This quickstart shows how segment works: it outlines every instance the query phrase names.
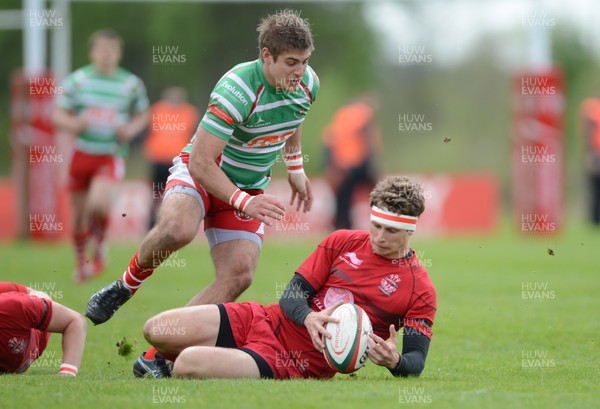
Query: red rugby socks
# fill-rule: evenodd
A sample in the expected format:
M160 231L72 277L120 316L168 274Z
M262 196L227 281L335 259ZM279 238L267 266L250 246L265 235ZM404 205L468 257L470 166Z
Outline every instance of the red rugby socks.
M125 286L135 293L142 284L153 272L155 268L144 268L139 265L138 260L138 253L137 251L131 260L127 269L123 274L121 278Z

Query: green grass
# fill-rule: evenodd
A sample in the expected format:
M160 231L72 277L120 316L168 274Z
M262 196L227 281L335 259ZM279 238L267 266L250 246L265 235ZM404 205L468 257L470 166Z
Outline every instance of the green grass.
M148 318L162 310L181 306L201 288L210 282L213 272L205 241L196 243L180 251L171 265L161 268L134 298L106 324L89 328L83 364L76 379L64 379L53 376L60 361L60 336L54 334L44 356L24 375L4 375L0 381L4 386L0 407L89 408L95 407L142 408L162 406L221 408L268 408L351 407L392 408L417 407L442 408L596 408L600 399L599 385L600 283L600 231L576 225L557 236L537 238L521 236L507 228L489 237L452 237L440 239L415 239L412 244L429 270L438 292L438 309L432 342L425 371L419 378L395 379L385 370L370 363L354 376L340 375L331 380L255 381L137 380L131 373L132 360L148 347L142 336L142 326ZM42 286L55 286L52 290L59 301L81 312L92 293L118 276L135 250L135 245L112 245L108 273L82 286L76 286L71 280L72 254L67 244L48 245L13 243L0 245L1 279ZM315 240L299 242L267 240L253 285L240 300L257 300L264 303L275 302L282 287L319 240ZM116 344L124 338L137 341L129 358L119 356ZM523 299L523 285L546 286L533 294L546 300ZM523 359L532 364L545 367L523 367Z

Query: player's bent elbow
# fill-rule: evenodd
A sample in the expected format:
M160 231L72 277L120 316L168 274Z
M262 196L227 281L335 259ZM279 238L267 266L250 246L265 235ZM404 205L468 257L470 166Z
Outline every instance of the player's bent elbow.
M216 162L217 158L222 154L222 149L219 151L214 153L214 155L210 153L210 148L206 148L206 150L201 150L195 146L193 146L189 159L188 166L188 170L193 179L203 186L210 185L215 183L215 176L221 171Z
M72 336L81 337L81 339L85 339L87 332L87 321L83 315L73 310L64 307L58 314L62 314L62 322L55 326L49 326L47 329L48 332L61 333L64 335L69 334ZM55 306L55 311L56 310L56 303Z
M51 120L52 120L52 124L56 127L61 127L62 125L62 117L64 114L62 108L56 107L55 108L52 113Z
M52 114L52 122L55 127L62 129L69 129L70 118L71 114L65 109L60 107L56 107Z
M198 181L202 186L205 182L204 179L208 172L208 167L205 158L201 157L191 154L188 165L188 170L193 179Z
M82 314L78 313L77 312L77 316L74 319L79 330L82 334L86 335L87 333L87 328L88 324L85 318Z

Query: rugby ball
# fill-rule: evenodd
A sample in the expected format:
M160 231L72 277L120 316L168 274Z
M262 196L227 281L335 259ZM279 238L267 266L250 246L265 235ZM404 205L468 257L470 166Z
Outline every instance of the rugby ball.
M335 309L331 315L339 319L339 323L328 322L325 329L333 336L330 338L325 338L325 348L323 352L326 361L331 368L340 373L351 373L358 370L366 363L367 355L369 334L372 333L372 325L368 316L362 308L354 304L347 303L341 305Z

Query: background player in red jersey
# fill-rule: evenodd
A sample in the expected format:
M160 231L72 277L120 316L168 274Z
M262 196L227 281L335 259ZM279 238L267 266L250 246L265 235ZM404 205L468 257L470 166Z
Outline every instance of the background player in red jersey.
M0 373L24 373L32 363L42 355L47 345L51 333L62 333L63 360L58 375L63 376L76 376L81 362L85 342L87 323L82 315L52 300L46 293L32 289L20 284L9 282L0 282Z
M432 335L431 329L436 311L436 292L427 272L409 245L418 218L424 210L424 197L420 186L403 177L389 177L379 182L371 193L371 225L369 231L338 230L327 237L296 271L278 304L264 306L254 302L195 306L166 311L150 319L144 327L145 338L166 357L175 360L172 372L177 377L202 378L328 378L336 375L323 358L324 337L330 337L325 328L326 323L335 321L330 313L343 302L355 303L365 309L371 320L374 332L370 337L369 359L377 365L387 367L394 376L419 375L423 370ZM396 350L396 332L398 327L404 327L402 353Z

